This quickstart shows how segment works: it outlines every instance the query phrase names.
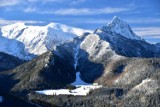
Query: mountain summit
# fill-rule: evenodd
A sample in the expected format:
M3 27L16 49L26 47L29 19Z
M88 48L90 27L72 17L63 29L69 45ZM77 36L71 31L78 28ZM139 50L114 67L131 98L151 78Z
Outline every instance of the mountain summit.
M73 27L58 23L51 23L45 26L29 26L24 23L16 23L14 24L5 26L0 29L0 52L3 52L17 57L21 59L30 60L37 56L42 54L50 50L56 50L59 45L66 43L71 42L75 40L75 38L85 38L87 34L86 32L92 34L92 32L91 31ZM117 53L123 55L132 57L135 56L147 57L154 56L155 46L151 45L143 40L143 39L135 34L127 23L119 18L116 15L108 25L98 29L93 34L97 34L99 39L101 40L102 38L106 40L110 43L109 46L111 48ZM75 43L73 47L77 47L76 46L81 43ZM91 41L93 42L96 40L94 39ZM144 48L146 47L150 47L148 49ZM132 50L130 50L131 48L132 46ZM83 40L80 41L83 42ZM94 35L93 38L95 37Z
M111 22L107 23L109 24L101 29L105 30L106 30L106 29L112 32L123 36L130 39L140 40L144 40L142 38L138 36L133 32L128 24L120 18L116 16L114 16Z

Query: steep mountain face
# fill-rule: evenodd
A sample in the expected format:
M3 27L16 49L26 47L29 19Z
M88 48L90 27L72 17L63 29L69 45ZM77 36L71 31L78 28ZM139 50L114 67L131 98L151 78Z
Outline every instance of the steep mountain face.
M16 67L17 66L22 64L26 62L25 60L22 60L18 58L4 53L0 52L0 72L3 71L11 69Z
M128 39L120 35L117 35L117 34L106 31L103 31L103 29L98 29L102 32L97 31L94 33L98 34L101 38L110 43L111 47L117 54L128 57L142 57L146 58L155 57L159 57L160 55L159 56L159 51L156 50L156 46L148 43L142 40L136 40Z
M19 66L12 70L1 72L0 75L1 79L0 84L0 90L4 90L1 92L7 91L20 93L26 92L37 89L42 89L53 88L53 89L57 88L61 88L65 86L66 84L71 83L75 81L76 75L74 69L68 62L61 58L55 55L51 52L47 52L34 59ZM5 82L5 86L4 84Z
M80 45L79 55L78 59L78 63L77 67L79 72L80 70L83 79L87 82L92 82L96 79L95 78L99 77L102 73L104 69L104 65L109 63L110 61L114 59L115 60L121 58L121 56L117 55L111 48L109 43L106 41L101 39L99 35L95 34L89 34Z
M140 40L144 40L142 38L138 36L133 32L128 24L124 21L119 18L120 17L115 16L112 20L108 25L103 27L102 29L106 31L108 31L109 29L109 31L123 36L130 39Z
M80 45L80 49L78 59L78 69L81 73L83 79L87 82L93 82L94 80L102 75L105 69L105 66L109 64L111 61L115 61L124 59L126 57L138 57L145 58L160 57L160 51L158 50L157 49L156 45L149 44L139 37L135 35L128 25L118 17L114 17L114 19L108 25L98 29L93 32L95 33L91 33L85 36L83 40Z
M7 53L14 56L19 57L19 58L29 60L35 57L36 56L48 51L48 50L52 50L55 49L56 46L63 43L67 41L72 41L74 37L79 37L85 32L87 32L87 30L85 30L77 28L70 27L65 25L56 23L52 23L46 26L28 26L23 23L18 23L6 26L5 26L1 28L0 39L1 41L0 46L1 44L0 51L6 53Z

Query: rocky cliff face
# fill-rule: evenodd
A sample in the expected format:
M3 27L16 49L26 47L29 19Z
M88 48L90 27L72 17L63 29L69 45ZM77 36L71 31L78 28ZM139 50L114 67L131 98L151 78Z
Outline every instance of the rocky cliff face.
M78 70L81 72L83 80L87 82L92 82L97 78L101 76L105 70L106 65L107 65L113 61L123 60L124 58L129 57L145 58L160 57L160 51L158 50L156 45L150 44L145 41L141 38L136 35L135 34L127 24L119 18L115 17L108 25L98 29L93 32L95 33L91 33L85 36L80 45L78 57Z
M135 34L127 23L120 18L116 16L115 15L110 23L108 23L108 25L101 28L105 31L109 31L113 33L115 33L119 35L122 35L124 37L129 38L127 39L138 40L142 40L144 39L140 37Z

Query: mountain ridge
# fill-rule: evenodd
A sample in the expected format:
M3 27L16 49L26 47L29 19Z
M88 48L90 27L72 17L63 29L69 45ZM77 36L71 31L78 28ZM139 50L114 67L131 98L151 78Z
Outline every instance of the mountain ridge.
M92 31L71 27L63 24L55 23L51 23L45 26L28 26L23 23L19 22L21 23L16 23L11 25L5 26L0 29L1 30L0 35L0 40L2 41L0 44L3 47L0 47L0 51L9 54L20 58L21 59L30 60L41 54L46 52L50 50L56 50L57 46L62 44L65 42L70 42L74 41L74 38L85 38L84 33L92 33ZM112 21L108 23L108 25L101 27L93 32L99 35L109 35L111 36L107 38L113 43L118 46L119 45L115 43L114 38L122 38L119 36L122 36L128 39L146 42L147 43L145 40L140 37L139 37L133 32L128 24L120 18L116 16L112 19ZM154 45L157 46L159 45ZM126 53L122 54L123 55Z
M26 26L25 23L16 23L11 25L5 26L1 28L0 39L3 39L2 43L0 43L2 47L1 46L0 51L7 53L20 58L22 59L29 60L35 57L36 56L48 51L48 50L52 50L58 45L64 43L62 42L71 41L76 37L80 37L84 32L91 32L91 31L78 28L70 27L69 26L57 23L51 23L45 26ZM12 42L12 47L7 47L10 41ZM21 51L23 52L20 52Z
M9 50L13 55L17 55L22 58L26 56L31 60L9 70L0 72L0 90L2 93L6 92L7 94L12 95L27 101L45 106L51 106L74 107L75 105L79 107L84 106L95 106L100 107L105 105L121 107L142 106L142 107L159 105L159 86L160 56L159 44L150 44L135 35L129 26L129 25L119 19L113 19L113 23L118 21L122 22L122 28L120 23L114 24L110 23L109 25L97 29L93 32L85 33L80 36L73 34L74 32L65 26L60 26L54 23L47 25L46 29L42 29L45 27L35 27L25 28L24 24L20 22L20 28L16 27L6 31L7 32L11 31L14 35L9 35L10 33L1 34L0 39L1 40L0 45L5 47L0 47L0 51ZM92 91L87 97L68 96L62 95L56 96L46 96L36 93L37 90L66 88L76 88L70 85L78 82L76 80L82 83L97 83L104 86L100 89ZM30 47L31 51L25 50L27 45L19 41L20 37L27 35L33 37L33 38L21 38L22 40L27 41L27 39L31 39L31 48L33 45L33 51ZM37 52L40 51L44 54L40 55L35 52ZM48 30L52 32L43 32L43 30ZM62 31L63 28L68 32ZM33 56L32 51L36 53ZM34 38L39 36L39 39ZM35 46L37 50L35 51L34 48ZM120 29L114 31L116 28ZM50 35L55 34L54 37ZM37 34L34 36L31 34ZM64 36L68 36L65 39ZM59 41L62 38L64 40ZM19 54L15 53L19 51ZM126 30L126 32L122 31Z

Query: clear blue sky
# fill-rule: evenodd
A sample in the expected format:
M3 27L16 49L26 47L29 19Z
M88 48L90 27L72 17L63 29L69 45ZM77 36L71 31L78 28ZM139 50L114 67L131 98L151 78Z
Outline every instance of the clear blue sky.
M160 0L0 0L0 26L17 22L21 21L30 24L41 25L45 25L52 22L56 22L66 24L71 26L94 30L95 29L105 25L114 17L112 16L117 16L126 21L131 27L137 35L142 36L147 40L153 43L158 42L160 42Z

